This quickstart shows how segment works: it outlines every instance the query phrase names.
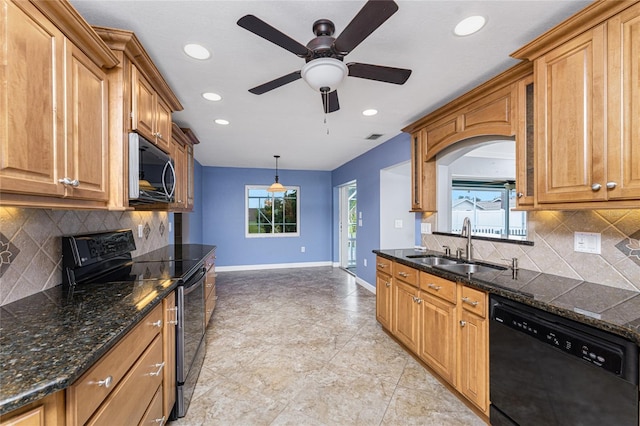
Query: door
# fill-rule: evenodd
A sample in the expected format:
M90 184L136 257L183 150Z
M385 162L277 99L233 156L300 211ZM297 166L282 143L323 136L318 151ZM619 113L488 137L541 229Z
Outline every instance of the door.
M357 265L356 250L356 238L358 222L357 211L357 183L354 181L340 187L340 200L339 204L340 226L340 267L346 270L354 273Z

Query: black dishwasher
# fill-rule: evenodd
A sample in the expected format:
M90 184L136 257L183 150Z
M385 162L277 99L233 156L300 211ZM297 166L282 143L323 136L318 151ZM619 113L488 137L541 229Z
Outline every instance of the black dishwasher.
M635 426L639 425L638 354L638 345L612 334L493 294L490 298L490 324L489 328L490 344L490 421L493 426L532 425Z

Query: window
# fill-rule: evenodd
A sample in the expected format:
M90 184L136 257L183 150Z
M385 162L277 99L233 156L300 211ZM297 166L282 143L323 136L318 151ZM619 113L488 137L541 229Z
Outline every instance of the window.
M268 186L246 186L246 237L276 237L299 236L299 187L288 187L287 191L282 193L271 193L267 191Z
M513 182L507 181L468 181L452 180L451 233L460 233L462 229L462 224L465 217L470 217L473 235L491 237L515 239L526 239L527 231L527 225L526 212L513 210L516 206L516 196Z

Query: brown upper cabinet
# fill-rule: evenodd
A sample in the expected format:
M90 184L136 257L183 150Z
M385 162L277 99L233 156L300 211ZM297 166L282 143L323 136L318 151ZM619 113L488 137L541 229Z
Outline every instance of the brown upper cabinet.
M175 191L175 201L170 207L171 211L189 212L193 210L194 204L194 184L193 180L194 174L194 165L193 146L200 142L191 129L187 128L181 129L177 124L173 123L172 136L172 151L171 155L174 160L175 166L177 184Z
M171 155L173 150L171 135L172 131L171 112L184 109L133 32L125 30L102 27L92 27L95 31L112 50L120 62L118 66L107 71L110 90L109 94L110 166L111 177L110 184L111 195L109 208L114 209L128 209L128 132L136 131L154 143L164 151ZM163 205L142 205L135 208L167 210L171 206Z
M513 67L485 83L403 129L404 132L411 133L412 183L412 211L420 212L432 212L436 210L436 155L460 141L479 136L516 137L522 125L518 118L522 113L519 108L527 103L519 102L520 88L524 79L529 78L533 72L531 64L524 62ZM518 162L516 168L524 166ZM515 141L518 150L518 144L523 142Z
M534 62L536 180L535 197L537 208L637 208L640 192L640 111L640 38L640 4L636 1L598 1L513 54L515 58L527 59Z
M3 45L0 51L0 79L7 83L0 97L4 106L0 119L0 153L0 190L3 204L34 207L106 208L109 197L107 86L106 69L115 66L119 60L67 2L34 2L2 0L0 12Z

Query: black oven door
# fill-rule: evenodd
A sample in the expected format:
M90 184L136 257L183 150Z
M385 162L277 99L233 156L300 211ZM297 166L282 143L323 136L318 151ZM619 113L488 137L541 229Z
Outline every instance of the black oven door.
M206 274L206 270L202 268L182 285L178 287L178 316L177 339L177 352L176 356L177 370L177 379L178 383L184 383L197 353L205 332L205 316L204 281Z

